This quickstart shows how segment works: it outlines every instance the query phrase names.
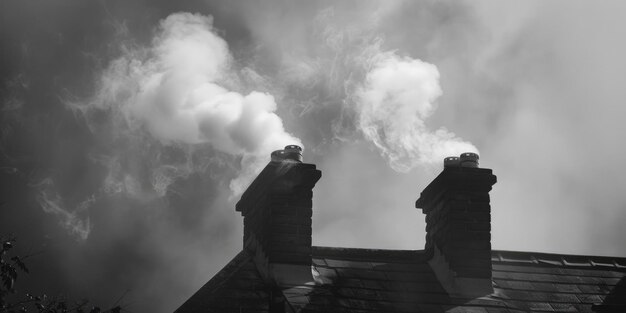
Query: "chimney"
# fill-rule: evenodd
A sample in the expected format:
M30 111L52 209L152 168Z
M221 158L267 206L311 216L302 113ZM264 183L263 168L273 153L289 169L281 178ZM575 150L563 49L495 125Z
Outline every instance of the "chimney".
M426 216L426 253L429 258L428 262L442 285L451 296L468 297L477 297L493 293L491 277L492 271L491 263L490 224L490 203L489 192L496 181L496 176L492 174L492 169L478 168L478 155L474 153L464 153L459 157L449 157L444 159L444 169L422 192L416 203L416 208L421 208Z
M253 253L256 265L263 278L280 286L300 284L313 281L311 270L311 245L312 189L321 176L321 171L317 170L315 165L302 163L302 149L295 145L289 145L283 150L274 151L271 155L271 160L243 194L241 198L236 205L236 209L244 216L244 249Z

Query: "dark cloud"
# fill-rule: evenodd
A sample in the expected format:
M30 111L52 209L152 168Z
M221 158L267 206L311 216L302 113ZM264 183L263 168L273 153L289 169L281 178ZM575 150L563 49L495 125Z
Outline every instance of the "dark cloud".
M239 229L236 215L223 219L232 203L226 200L228 177L233 175L227 161L219 164L206 160L217 154L209 147L196 147L191 158L187 147L168 146L140 136L120 138L112 131L108 112L96 112L87 119L66 107L68 99L78 101L91 97L97 86L98 77L109 62L119 56L122 48L150 42L156 23L170 12L165 9L147 9L143 5L103 2L58 1L42 3L30 2L3 4L2 51L2 203L1 219L3 232L16 234L21 251L38 253L30 261L33 269L30 281L23 281L23 289L79 299L86 297L103 305L110 305L127 291L123 302L133 311L170 311L196 288L235 252L239 242L235 239ZM157 178L151 172L161 164L179 164L183 159L205 167L205 171L181 177L166 188L164 196L157 197L151 187ZM133 193L118 193L117 188L133 189ZM199 277L186 271L205 273ZM217 255L211 251L231 251ZM166 180L169 168L163 167Z
M242 220L234 211L229 182L239 174L242 158L210 145L162 141L141 124L125 125L124 115L112 108L81 111L67 104L85 104L97 97L110 62L149 50L161 20L179 11L213 17L214 32L226 41L233 61L224 86L245 96L255 90L273 95L286 131L303 140L306 160L317 164L324 174L315 191L314 243L319 245L417 249L423 247L423 217L412 205L422 188L437 174L437 167L419 166L404 174L395 172L359 128L354 95L372 69L374 56L387 53L435 64L439 72L442 92L436 111L425 122L426 130L445 128L479 147L483 166L493 168L500 181L493 190L493 246L499 249L624 255L622 224L626 221L623 177L619 170L622 156L624 63L623 26L618 3L576 4L564 11L562 5L462 3L455 2L361 1L332 2L252 1L67 1L3 2L0 9L0 85L2 108L0 119L0 185L2 189L0 229L17 235L20 249L44 253L31 259L34 274L25 288L92 299L106 306L128 291L123 301L132 312L171 312L227 262L241 247ZM80 235L86 224L91 232L83 240Z

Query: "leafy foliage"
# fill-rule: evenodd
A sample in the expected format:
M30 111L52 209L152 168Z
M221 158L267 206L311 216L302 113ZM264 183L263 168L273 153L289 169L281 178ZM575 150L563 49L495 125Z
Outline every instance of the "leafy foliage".
M29 256L21 257L17 255L10 255L15 243L15 238L0 238L2 245L0 253L0 313L23 313L27 312L48 313L118 313L122 312L122 307L118 305L108 309L104 310L97 306L90 305L86 300L72 302L62 298L53 298L46 295L35 295L28 293L21 293L15 287L17 279L22 274L28 274L29 270L24 260Z

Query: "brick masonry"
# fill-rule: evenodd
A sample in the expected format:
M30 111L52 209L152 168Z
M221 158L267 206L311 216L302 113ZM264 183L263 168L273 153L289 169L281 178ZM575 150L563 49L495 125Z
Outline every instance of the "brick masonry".
M284 264L311 267L311 228L313 186L321 178L321 172L312 164L307 164L294 161L283 160L278 162L273 161L268 164L246 191L236 206L237 211L241 212L244 217L244 249L253 252L263 260L258 260L262 267L271 268L271 264Z
M439 252L444 258L439 258L449 270L454 279L462 278L490 280L492 271L491 264L491 228L489 191L496 182L496 178L490 169L455 167L448 167L424 189L416 203L416 208L422 208L426 218L426 253L432 255Z

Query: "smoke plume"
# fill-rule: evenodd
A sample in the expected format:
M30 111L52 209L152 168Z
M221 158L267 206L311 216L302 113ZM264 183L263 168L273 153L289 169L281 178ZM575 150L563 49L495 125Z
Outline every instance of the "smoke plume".
M64 200L55 189L54 184L51 178L47 178L32 187L38 188L39 193L36 198L37 201L46 213L56 215L59 220L59 224L69 232L78 238L83 240L87 239L91 229L90 219L88 215L88 208L96 201L93 195L76 205L74 210L70 210L66 209L67 205Z
M288 95L286 101L291 101L290 107L304 117L324 116L325 120L308 127L317 128L327 136L344 142L365 139L376 147L396 172L407 172L419 165L429 165L441 162L444 157L465 152L477 152L477 148L469 142L463 140L445 128L429 127L428 121L438 109L437 102L442 93L439 81L439 71L436 66L411 57L417 55L431 59L426 53L396 52L397 46L387 44L389 35L381 31L397 9L398 3L369 4L354 8L338 5L319 10L311 22L310 33L303 31L296 36L292 34L278 37L290 43L268 45L282 62L281 74L277 78L287 85ZM261 27L259 37L271 42L276 38L275 33L280 27L276 25ZM303 37L316 44L300 43ZM331 129L323 129L328 123ZM306 49L311 44L315 49Z
M436 100L443 93L439 84L439 71L435 65L407 57L401 57L392 52L378 54L373 60L373 66L367 73L364 81L354 94L358 116L358 126L368 140L372 141L387 159L394 170L401 172L407 172L418 165L439 162L446 156L459 154L463 152L477 152L477 148L470 143L462 140L444 128L432 132L427 128L426 121L436 110Z
M226 41L218 35L212 25L212 17L186 13L175 13L162 20L157 33L149 47L134 47L124 49L123 55L110 63L103 73L95 97L86 103L69 103L70 107L84 114L91 110L103 110L118 116L126 128L132 131L146 131L162 145L184 145L189 147L206 144L218 151L241 158L241 169L238 176L231 181L230 187L234 195L239 195L267 160L271 151L288 144L301 144L300 140L285 131L281 118L275 113L277 106L273 96L263 92L253 91L245 95L241 93L240 75L250 76L251 69L246 68L239 72L235 69ZM191 171L162 165L152 178L154 190L158 195L164 195L166 188L175 178L186 175Z

